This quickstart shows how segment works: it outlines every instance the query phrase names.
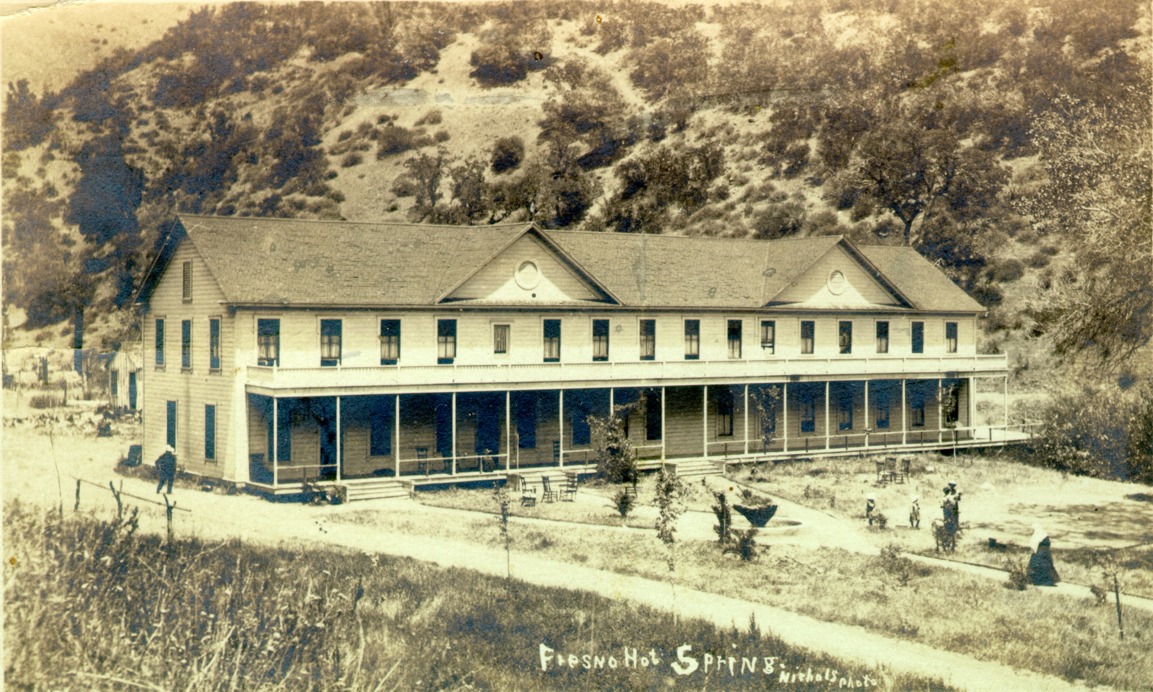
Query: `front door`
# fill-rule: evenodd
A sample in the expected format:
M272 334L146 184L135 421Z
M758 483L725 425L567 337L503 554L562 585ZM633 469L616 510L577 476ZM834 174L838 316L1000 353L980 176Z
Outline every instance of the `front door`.
M136 410L137 406L137 381L135 372L128 372L128 384L129 406L130 410Z

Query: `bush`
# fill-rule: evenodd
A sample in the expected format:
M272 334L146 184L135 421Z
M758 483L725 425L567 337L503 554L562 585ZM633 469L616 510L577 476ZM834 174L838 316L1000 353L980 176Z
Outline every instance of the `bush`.
M404 153L416 147L416 134L402 127L390 126L376 132L376 137L378 144L377 158L380 159Z
M1000 282L1012 282L1017 280L1024 275L1024 268L1021 262L1015 259L1009 259L998 264L993 270L990 277L995 281Z
M1042 250L1039 250L1030 257L1027 262L1030 267L1037 269L1043 268L1049 265L1051 259L1050 255Z
M340 166L346 168L361 164L363 161L363 156L358 152L350 152L341 159Z
M53 393L45 393L32 396L29 401L29 407L36 409L46 409L59 407L64 405L64 396Z
M731 547L725 552L735 552L742 560L747 562L755 560L758 552L758 546L756 542L757 528L753 527L745 531L739 531L733 532L733 537L731 543Z
M523 140L518 136L497 139L492 152L491 167L494 172L499 174L518 168L523 161L525 152Z
M625 489L621 489L614 497L614 506L622 518L626 518L636 506L636 496L630 493Z
M1026 590L1029 584L1027 573L1026 562L1019 560L1006 559L1005 568L1008 574L1005 588L1013 590L1022 591Z

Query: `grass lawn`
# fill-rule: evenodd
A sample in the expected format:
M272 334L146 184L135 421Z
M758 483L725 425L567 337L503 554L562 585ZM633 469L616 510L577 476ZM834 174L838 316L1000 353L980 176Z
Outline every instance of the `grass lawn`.
M131 512L122 520L73 514L62 520L52 513L13 502L5 504L5 679L12 687L56 689L384 689L399 690L484 689L651 689L687 685L693 688L763 689L766 685L765 657L772 657L773 670L835 670L848 681L876 680L882 689L945 689L940 680L888 675L788 646L755 628L741 633L576 591L526 586L523 582L337 549L269 548L233 541L179 540L167 546L160 537L138 533ZM703 652L731 652L741 657L735 666L675 670L676 648L688 642L703 659ZM799 689L827 689L840 681L792 685ZM741 667L746 658L756 663L756 671Z

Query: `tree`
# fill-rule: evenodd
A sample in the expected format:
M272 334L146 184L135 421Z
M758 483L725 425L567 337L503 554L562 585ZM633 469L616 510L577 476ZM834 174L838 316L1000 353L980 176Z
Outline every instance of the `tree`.
M6 150L16 151L39 144L53 129L53 111L29 89L29 82L25 79L21 79L15 84L9 81L5 106L4 141Z
M597 476L611 483L636 483L638 473L635 450L628 437L625 427L625 421L628 415L640 405L637 401L632 403L615 405L610 416L606 418L595 416L588 416L597 467Z
M1033 133L1047 177L1046 184L1022 203L1025 210L1056 228L1074 249L1077 259L1066 281L1056 282L1038 309L1039 322L1051 337L1056 353L1104 371L1115 370L1153 340L1153 185L1150 165L1152 130L1149 99L1144 91L1131 87L1096 104L1065 97L1058 99L1053 110L1037 119Z

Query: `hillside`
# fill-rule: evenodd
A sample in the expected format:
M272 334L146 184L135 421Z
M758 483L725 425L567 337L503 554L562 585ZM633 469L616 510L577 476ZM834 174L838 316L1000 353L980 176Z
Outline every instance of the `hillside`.
M156 41L138 48L108 46L109 57L56 91L9 86L4 135L5 348L31 343L68 347L82 330L84 347L111 348L132 337L132 320L114 312L127 304L167 223L177 212L471 223L528 218L547 228L759 237L843 234L860 243L909 243L935 261L990 311L983 338L985 351L1011 349L1023 378L1049 355L1105 357L1110 367L1131 374L1153 330L1148 272L1132 259L1148 256L1149 66L1149 8L1135 1L1030 0L1022 4L979 0L947 8L910 1L840 0L819 8L800 1L761 5L572 2L557 3L228 5L195 11ZM1088 288L1113 312L1084 308Z

